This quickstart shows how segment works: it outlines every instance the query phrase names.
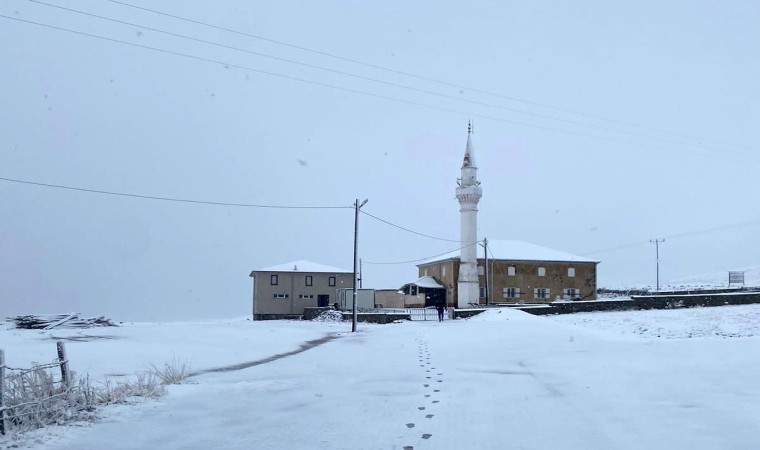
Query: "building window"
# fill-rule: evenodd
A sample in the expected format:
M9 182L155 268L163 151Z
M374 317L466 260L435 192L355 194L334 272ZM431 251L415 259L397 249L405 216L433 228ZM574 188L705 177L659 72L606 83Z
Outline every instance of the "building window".
M442 266L441 273L442 273L442 277L445 277L446 275L446 267L444 266Z
M546 269L543 267L539 267L538 270L538 276L540 277L544 277L546 273Z
M515 276L516 274L516 268L513 266L511 266L507 268L507 275L510 276Z
M313 277L311 276L305 276L305 285L308 286L313 286Z
M479 288L480 292L480 298L486 298L486 289L485 287L481 287Z
M312 294L299 294L299 299L313 299L314 297L314 295Z
M549 298L550 294L550 290L546 288L534 288L534 298L539 299L544 299Z
M508 298L512 299L521 297L520 296L520 288L511 287L509 288L504 288L503 291L503 298Z
M336 286L336 277L333 276L328 278L328 285L332 287L332 286Z
M428 276L428 270L427 267L424 271L424 276Z
M580 293L579 289L575 288L567 288L563 290L563 295L565 299L569 299L578 298L580 297Z
M484 274L484 267L480 265L477 266L477 271L479 276L483 276Z
M569 267L571 268L568 268L567 276L570 277L575 277L575 268Z
M289 294L273 294L274 298L281 299L285 299L289 298Z
M270 284L273 285L278 285L278 275L273 274L273 275L270 276Z

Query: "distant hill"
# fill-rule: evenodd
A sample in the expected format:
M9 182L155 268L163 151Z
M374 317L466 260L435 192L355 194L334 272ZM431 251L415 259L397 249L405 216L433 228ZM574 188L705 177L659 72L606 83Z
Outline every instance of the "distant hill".
M716 272L702 274L671 280L660 285L660 291L683 290L706 289L719 289L728 287L728 270L724 271ZM745 287L760 287L760 267L757 266L735 270L745 272ZM656 285L632 285L630 286L603 286L603 287L616 290L644 290L655 291ZM735 284L730 287L738 287Z
M723 288L728 287L728 271L710 273L681 278L669 282L664 286L660 286L663 290L672 288L677 289L702 287L707 288ZM745 279L744 286L749 287L756 287L760 286L760 267L754 267L736 270L745 272Z

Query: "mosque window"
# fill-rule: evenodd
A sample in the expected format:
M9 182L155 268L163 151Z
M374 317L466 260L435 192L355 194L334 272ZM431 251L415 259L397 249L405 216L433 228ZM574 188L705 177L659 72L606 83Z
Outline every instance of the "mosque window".
M513 287L503 288L503 298L512 299L521 297L520 296L520 288Z

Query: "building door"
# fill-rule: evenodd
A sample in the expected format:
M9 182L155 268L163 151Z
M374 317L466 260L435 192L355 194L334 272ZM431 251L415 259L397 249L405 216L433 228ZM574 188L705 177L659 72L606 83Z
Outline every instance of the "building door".
M330 295L318 295L317 297L318 307L325 307L329 306Z
M425 304L426 307L435 306L437 305L437 300L441 299L445 305L446 301L446 290L444 289L426 288L425 295L426 299Z

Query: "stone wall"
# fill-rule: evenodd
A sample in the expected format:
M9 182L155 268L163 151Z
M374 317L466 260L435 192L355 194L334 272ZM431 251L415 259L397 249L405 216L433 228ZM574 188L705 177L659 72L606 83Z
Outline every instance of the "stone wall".
M705 307L731 305L752 304L760 303L760 292L734 294L680 295L633 296L630 300L600 301L554 303L538 306L515 307L533 315L568 314L582 312L605 311L641 310L652 309L673 309L695 307Z
M301 318L301 315L295 314L254 314L253 319L254 321L267 320L297 320Z
M357 322L361 322L381 324L393 323L398 320L412 320L409 314L364 313L363 313L357 313ZM351 321L352 319L352 312L344 312L343 314L344 320Z
M479 314L485 311L487 309L454 309L453 319L465 319Z

